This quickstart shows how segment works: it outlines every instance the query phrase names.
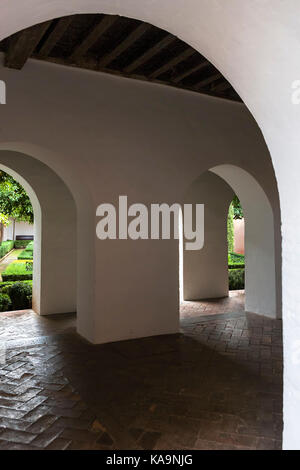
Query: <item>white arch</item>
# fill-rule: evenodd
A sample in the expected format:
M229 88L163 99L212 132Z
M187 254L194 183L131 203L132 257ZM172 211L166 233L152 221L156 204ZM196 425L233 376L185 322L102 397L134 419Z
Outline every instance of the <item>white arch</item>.
M299 29L300 5L298 0L291 0L287 3L281 0L259 1L223 0L163 0L75 0L71 1L25 0L2 0L0 8L0 29L2 39L21 29L51 18L78 13L105 13L120 14L144 20L168 30L196 48L214 64L233 85L251 111L262 130L271 154L278 183L282 210L283 250L283 310L286 321L284 330L285 352L285 396L289 398L285 402L285 448L296 448L300 446L299 420L300 412L299 397L300 383L298 362L292 359L300 338L300 291L298 287L300 270L300 246L298 242L300 235L300 188L299 181L300 163L299 159L300 147L299 125L300 119L300 106L293 105L291 101L291 83L300 77L300 65L299 56L300 38ZM291 201L296 201L293 215L290 210Z
M276 293L280 293L281 286L276 284L276 262L275 245L274 222L273 211L270 203L264 191L253 176L248 172L236 166L223 164L209 170L219 176L229 184L240 199L244 212L246 221L245 228L245 309L248 311L268 316L272 318L281 317L281 312L280 305L276 306L280 301L277 297Z
M32 306L33 310L37 313L41 313L41 232L42 212L40 203L36 193L32 187L24 177L8 166L4 165L0 163L0 169L12 176L25 190L28 195L32 205L34 214L34 235L35 245L34 250L33 273L33 277ZM1 157L0 158L1 163Z
M24 188L27 192L33 205L35 220L35 241L33 279L33 308L36 313L43 315L76 311L76 212L75 203L70 193L63 182L49 167L29 156L16 152L0 150L0 168L14 177Z
M204 244L202 250L192 251L183 250L183 296L184 300L198 300L212 298L220 298L228 296L228 258L227 235L227 224L228 208L234 194L232 189L223 179L208 171L204 171L189 187L185 195L184 202L195 204L204 204Z

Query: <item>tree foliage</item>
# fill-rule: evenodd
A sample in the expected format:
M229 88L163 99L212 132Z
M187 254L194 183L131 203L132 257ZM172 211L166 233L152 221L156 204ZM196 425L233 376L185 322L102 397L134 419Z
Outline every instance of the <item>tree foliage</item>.
M239 198L235 195L232 202L234 215L233 216L234 219L243 219L244 217L243 211Z
M31 202L26 192L22 186L11 176L3 171L0 171L0 214L5 222L5 218L10 217L14 218L18 221L25 221L33 224L34 219L33 210Z

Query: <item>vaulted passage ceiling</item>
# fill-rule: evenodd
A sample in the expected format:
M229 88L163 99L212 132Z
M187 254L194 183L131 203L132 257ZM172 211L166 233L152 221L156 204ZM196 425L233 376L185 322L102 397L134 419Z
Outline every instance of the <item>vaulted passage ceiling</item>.
M84 14L65 17L39 24L19 32L0 42L0 50L5 53L5 66L21 70L29 57L41 60L129 77L164 84L237 101L241 101L240 97L217 69L194 49L176 37L154 26L140 21L119 16L96 14Z

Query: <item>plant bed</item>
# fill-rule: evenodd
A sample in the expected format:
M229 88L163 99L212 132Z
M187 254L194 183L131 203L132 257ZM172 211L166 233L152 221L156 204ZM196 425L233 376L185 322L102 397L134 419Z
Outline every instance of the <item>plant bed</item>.
M245 259L244 255L232 252L231 251L228 255L228 268L231 269L241 269L245 268Z
M5 289L8 287L9 287L19 281L6 281L4 282L0 282L0 293L7 293ZM28 285L32 287L33 280L26 280L21 282Z
M2 258L11 251L14 247L14 241L3 241L5 242L1 242L0 247L0 259Z
M28 309L32 307L32 281L19 281L17 282L4 282L0 283L0 312L12 310L19 310Z
M9 265L2 274L2 280L5 281L15 281L32 280L33 272L33 265L32 261L15 261L10 264Z
M4 294L0 293L0 312L3 312L11 310L12 303L10 297L6 294Z
M23 248L21 249L25 249L32 240L15 240L14 243L14 248L18 249Z
M30 242L29 242L26 248L22 251L18 257L18 260L32 260L33 258L33 241L32 241Z
M229 290L240 290L245 288L245 271L244 269L240 269L234 268L236 269L229 269Z

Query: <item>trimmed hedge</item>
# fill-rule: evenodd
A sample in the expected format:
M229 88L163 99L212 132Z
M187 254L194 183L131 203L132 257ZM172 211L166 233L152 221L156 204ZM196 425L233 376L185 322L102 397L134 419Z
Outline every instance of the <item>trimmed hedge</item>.
M31 241L23 251L22 251L18 257L19 260L32 260L33 258L33 241Z
M229 207L228 215L227 220L227 238L228 248L228 252L232 252L234 249L234 224L233 219L234 213L233 204L231 203Z
M8 295L11 300L12 306L11 305L12 310L16 310L25 309L31 308L32 304L32 287L29 285L22 282L16 282L11 286L9 287L9 291Z
M8 281L4 282L0 282L0 293L8 293L8 292L7 288L13 285L17 281ZM33 280L26 280L21 282L32 287Z
M245 288L245 270L243 269L238 269L234 268L236 269L229 269L229 290L240 290Z
M11 310L19 310L31 308L32 304L32 281L25 281L23 282L4 282L0 283L0 312Z
M31 252L24 250L20 253L20 254L17 259L20 260L32 260L33 258L33 254L32 250Z
M0 293L0 312L7 311L11 309L12 302L11 301L10 297L6 294L4 294Z
M32 243L32 240L15 240L14 243L14 248L19 249L23 248L24 250L31 241Z
M9 252L14 248L14 241L3 241L5 242L1 242L0 247L0 258L2 258Z
M32 261L26 261L24 262L13 262L7 266L5 270L2 274L2 280L5 281L16 281L31 280L33 275L32 273L33 265Z
M230 252L229 254L229 258L232 262L233 263L238 262L236 263L241 263L245 261L245 255L238 253L234 252Z
M245 268L245 259L244 255L232 252L231 251L228 255L228 268L231 269L241 269Z
M238 263L234 264L228 264L228 268L231 269L243 269L245 268L245 264L241 263Z

